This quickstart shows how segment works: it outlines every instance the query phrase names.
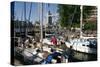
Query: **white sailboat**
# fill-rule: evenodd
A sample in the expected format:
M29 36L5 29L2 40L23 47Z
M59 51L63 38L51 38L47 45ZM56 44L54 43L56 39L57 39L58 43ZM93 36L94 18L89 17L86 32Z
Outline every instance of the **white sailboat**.
M80 33L80 38L78 38L70 39L69 41L65 42L66 46L69 48L73 49L73 50L85 53L92 54L97 54L97 41L96 37L83 37L82 34L82 19L83 15L82 17L83 10L83 6L80 6L81 11L80 22L81 20L80 25L80 30L81 28Z

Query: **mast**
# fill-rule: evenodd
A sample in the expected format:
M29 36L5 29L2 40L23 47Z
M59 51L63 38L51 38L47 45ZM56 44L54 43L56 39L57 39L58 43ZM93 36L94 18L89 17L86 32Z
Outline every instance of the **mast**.
M27 31L31 31L32 32L31 28L33 27L30 26L30 22L32 21L30 21L32 10L32 1L30 4L29 16L28 19L28 26L27 24L28 28L27 26Z
M24 13L23 15L24 11L24 8L22 6L22 10L21 14L22 12L21 17L21 28L20 26L21 30L22 31L20 31L22 35L23 31L23 27L24 21L23 23L24 20L23 19ZM24 6L24 5L23 4L23 6Z
M24 21L25 25L24 23L25 30L24 28L25 34L26 37L27 35L27 25L26 14L26 2L24 2Z
M46 27L48 20L47 19L47 15L46 4L45 5L45 14L46 12L45 20L46 24L45 22L45 35L46 35ZM46 37L46 36L45 36L45 37Z
M40 35L41 33L41 38L40 42L44 41L43 40L43 3L41 3L40 6L40 21L41 19L40 24L41 32Z
M82 38L82 26L83 14L83 5L81 5L80 8L81 12L80 19L80 38Z

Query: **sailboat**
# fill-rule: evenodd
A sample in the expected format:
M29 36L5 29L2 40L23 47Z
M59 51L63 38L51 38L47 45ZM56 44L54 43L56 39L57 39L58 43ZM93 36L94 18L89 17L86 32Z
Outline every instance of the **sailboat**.
M80 25L80 30L81 28L80 33L80 37L79 38L69 39L69 40L65 42L66 46L71 49L76 51L85 53L90 54L97 54L97 38L95 37L83 37L82 34L82 16L83 18L82 14L83 6L80 6L81 11L80 22L81 20Z

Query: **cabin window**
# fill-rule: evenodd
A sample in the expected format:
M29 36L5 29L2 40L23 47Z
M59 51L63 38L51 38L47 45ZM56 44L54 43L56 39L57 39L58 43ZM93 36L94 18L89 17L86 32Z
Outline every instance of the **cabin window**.
M81 45L84 46L85 46L85 44Z
M86 46L89 47L89 45Z

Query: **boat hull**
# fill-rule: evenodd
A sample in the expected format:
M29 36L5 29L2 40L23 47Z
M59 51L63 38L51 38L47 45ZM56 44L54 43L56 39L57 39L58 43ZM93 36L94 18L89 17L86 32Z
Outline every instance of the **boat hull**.
M85 45L84 46L80 45L77 44L73 45L67 42L66 41L66 45L67 47L72 49L73 50L84 53L91 54L97 54L97 49L96 48L92 48L88 47Z

